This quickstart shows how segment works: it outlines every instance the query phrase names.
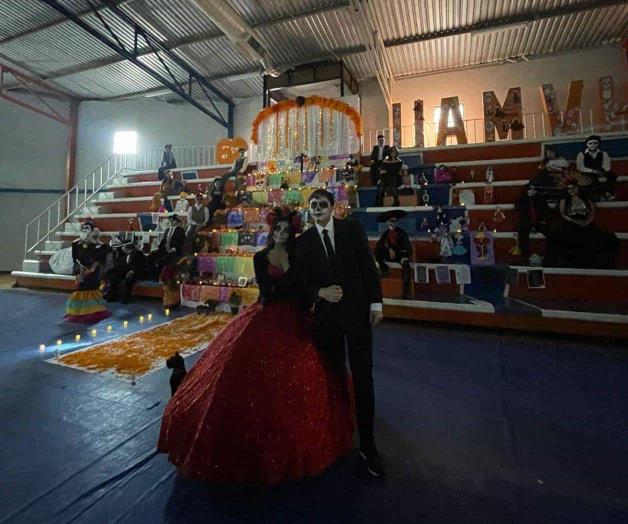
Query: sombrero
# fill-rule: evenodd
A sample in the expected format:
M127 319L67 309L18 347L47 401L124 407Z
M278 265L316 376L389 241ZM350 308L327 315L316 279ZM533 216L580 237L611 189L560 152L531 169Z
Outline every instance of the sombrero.
M392 218L399 220L403 218L407 215L406 211L399 209L392 209L394 210L387 211L378 215L378 222L386 222Z

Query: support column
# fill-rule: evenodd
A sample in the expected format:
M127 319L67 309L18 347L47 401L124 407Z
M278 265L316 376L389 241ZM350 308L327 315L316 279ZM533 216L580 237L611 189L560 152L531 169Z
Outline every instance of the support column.
M66 191L73 187L76 182L76 156L77 148L78 114L79 106L80 102L76 100L71 100L70 102L68 124L68 138L66 158L66 174L65 179Z

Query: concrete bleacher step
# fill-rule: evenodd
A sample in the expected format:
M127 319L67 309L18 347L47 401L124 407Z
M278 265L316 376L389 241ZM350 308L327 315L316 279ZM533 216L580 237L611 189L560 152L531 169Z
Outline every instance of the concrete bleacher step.
M198 178L214 178L222 175L228 171L231 165L213 165L211 166L202 166L179 168L171 170L176 173L196 171ZM153 182L158 180L157 169L152 170L147 170L124 173L120 178L130 183L135 182Z

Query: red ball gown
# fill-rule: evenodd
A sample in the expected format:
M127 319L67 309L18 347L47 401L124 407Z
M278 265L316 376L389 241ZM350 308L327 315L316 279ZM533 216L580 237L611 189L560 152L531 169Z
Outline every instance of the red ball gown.
M294 286L290 275L271 265L264 250L255 256L255 266L261 300L238 316L213 340L194 366L165 409L158 447L183 474L210 482L250 485L269 485L319 474L352 447L353 407L349 375L329 369L313 345L305 318L294 300Z

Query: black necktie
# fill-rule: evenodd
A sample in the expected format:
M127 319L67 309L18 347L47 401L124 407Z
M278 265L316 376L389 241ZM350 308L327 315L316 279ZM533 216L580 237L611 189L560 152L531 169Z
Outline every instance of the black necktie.
M328 230L324 229L323 232L323 239L325 248L327 253L327 257L330 261L334 259L335 257L335 252L330 239L329 237Z

